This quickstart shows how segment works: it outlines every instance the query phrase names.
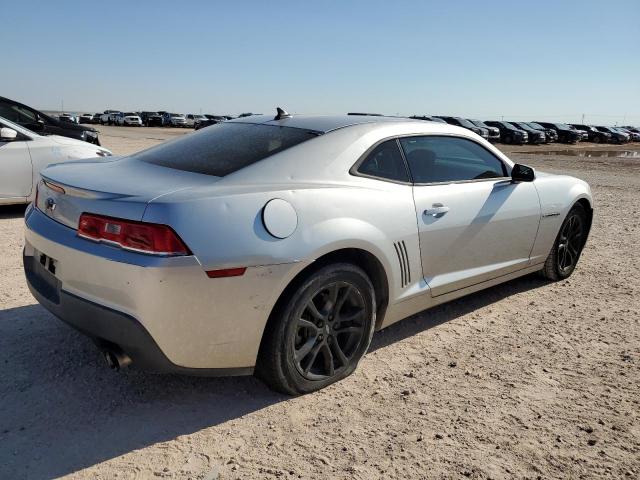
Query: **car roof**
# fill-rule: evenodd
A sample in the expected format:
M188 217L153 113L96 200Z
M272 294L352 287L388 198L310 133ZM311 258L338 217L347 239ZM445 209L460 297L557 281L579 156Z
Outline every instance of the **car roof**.
M294 115L277 120L273 115L253 115L255 116L246 117L230 120L229 123L241 123L260 124L282 126L305 129L323 133L327 133L331 131L350 126L356 125L378 123L416 123L414 122L427 123L424 120L412 119L405 117L393 117L362 115L315 116L298 115Z

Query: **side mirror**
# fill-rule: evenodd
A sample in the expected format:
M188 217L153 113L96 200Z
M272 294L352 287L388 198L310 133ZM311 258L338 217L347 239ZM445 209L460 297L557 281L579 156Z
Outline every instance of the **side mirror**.
M0 128L0 141L4 142L8 142L15 141L17 138L18 132L10 128L5 127L1 127L3 128Z
M533 168L525 165L519 164L515 164L512 169L511 176L513 182L530 182L534 181L535 177L535 172Z
M30 124L30 129L37 132L41 132L45 130L45 123L43 119L39 117L38 117L35 124L31 125Z

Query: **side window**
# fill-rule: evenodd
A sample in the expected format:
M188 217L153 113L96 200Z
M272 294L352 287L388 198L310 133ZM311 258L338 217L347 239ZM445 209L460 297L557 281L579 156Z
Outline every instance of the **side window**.
M36 115L31 111L27 109L17 106L13 107L17 112L18 113L19 123L36 123L37 119L36 120Z
M19 124L36 123L36 117L34 113L28 110L16 105L4 103L0 103L0 116L14 122Z
M361 174L395 181L409 182L407 171L399 148L395 139L383 142L376 147L374 149L360 165L357 171Z
M400 139L411 174L415 183L430 183L473 180L503 177L507 176L506 168L500 160L486 149L471 140L457 137L430 136L422 137L406 137Z
M11 105L6 104L0 102L0 117L2 117L10 121L16 122L17 120L17 114L18 113L13 110Z

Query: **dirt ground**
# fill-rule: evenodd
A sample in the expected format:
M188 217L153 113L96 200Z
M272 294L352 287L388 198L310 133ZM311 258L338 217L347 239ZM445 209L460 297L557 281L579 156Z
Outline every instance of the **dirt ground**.
M298 478L379 479L464 478L640 478L640 254L640 159L542 154L565 146L509 148L513 159L545 171L574 175L591 183L596 203L594 225L579 266L570 280L549 284L533 275L501 285L406 319L376 334L371 348L353 376L318 393L294 399L275 394L253 378L197 378L146 374L133 369L119 374L108 370L91 342L52 317L30 295L24 281L21 262L23 208L0 208L0 457L0 479L85 478L169 478L173 479ZM119 154L135 151L185 131L101 127L103 144ZM593 146L581 145L573 149L593 150ZM638 145L619 150L640 150Z

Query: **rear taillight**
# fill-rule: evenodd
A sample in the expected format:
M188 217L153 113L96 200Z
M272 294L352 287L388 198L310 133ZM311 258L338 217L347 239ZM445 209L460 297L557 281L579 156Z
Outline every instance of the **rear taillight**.
M165 225L126 220L91 214L83 213L80 217L77 233L80 237L99 242L105 242L116 245L124 249L154 255L174 256L191 254L188 248L171 228Z

